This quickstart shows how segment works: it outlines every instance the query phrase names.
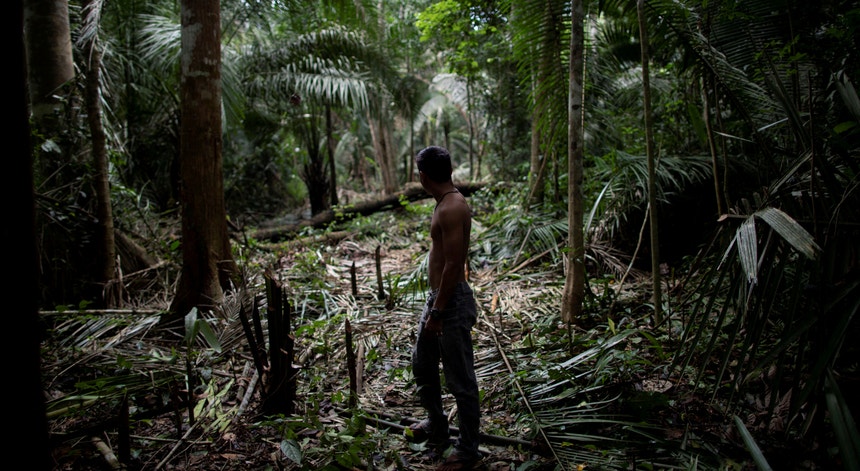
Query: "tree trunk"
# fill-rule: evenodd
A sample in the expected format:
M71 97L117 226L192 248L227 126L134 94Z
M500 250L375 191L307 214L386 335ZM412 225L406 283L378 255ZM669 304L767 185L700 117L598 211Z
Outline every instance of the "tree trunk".
M97 38L93 37L84 47L84 55L88 60L86 82L86 102L93 157L96 212L97 217L95 239L95 247L97 264L95 276L96 282L102 285L102 300L106 308L120 307L121 295L120 285L115 282L117 265L109 177L109 164L107 154L105 131L101 121L102 117L100 90L100 71L102 54L97 43ZM84 9L86 11L94 5L95 0L88 0Z
M471 178L476 180L480 178L480 170L475 164L474 140L475 142L472 105L472 99L471 92L472 80L470 76L467 76L466 81L466 98L467 102L466 109L466 118L468 129L468 135L469 139L468 148L468 158Z
M638 0L637 6L640 35L643 80L644 120L646 139L646 152L648 172L648 190L651 257L652 282L655 323L659 324L662 320L662 297L659 248L658 213L656 190L656 166L653 148L653 133L651 119L650 86L648 44L648 37L644 12L644 0Z
M701 92L703 103L703 115L711 160L716 203L717 209L717 218L725 214L723 207L723 201L720 182L720 170L718 164L718 155L715 141L716 135L713 131L713 127L711 117L711 107L709 98L709 94L712 89L710 85L710 76L702 77L702 83Z
M326 120L326 143L328 162L330 200L330 204L329 208L338 205L337 186L337 181L335 155L335 149L336 143L333 134L332 114L331 105L327 103L325 106Z
M528 203L531 205L538 205L543 203L545 195L545 164L548 159L541 154L540 137L540 130L536 123L537 119L533 119L531 127L530 155L529 192Z
M68 2L61 0L26 0L24 4L24 18L30 103L33 120L37 133L51 139L59 134L62 101L59 97L63 95L62 87L74 78L74 69L69 20Z
M232 255L227 229L222 172L220 20L220 5L218 0L181 0L181 11L180 156L182 236L182 267L176 295L172 303L170 320L180 319L194 307L203 310L211 310L223 300L225 290L231 289L231 282L237 271Z
M582 313L585 289L584 242L583 221L583 192L582 188L583 172L583 79L584 63L583 59L584 43L584 17L582 0L571 0L572 26L570 42L569 99L568 118L569 122L568 139L568 169L570 177L568 187L568 212L569 235L568 268L562 302L562 320L568 324L580 318Z
M34 136L38 136L32 144L35 148L33 171L36 185L61 205L63 211L71 207L88 208L91 201L89 191L77 191L84 177L81 166L70 164L79 141L70 137L66 130L79 105L72 92L75 73L70 32L68 3L64 0L27 0L23 6L24 35L31 116ZM75 302L93 297L89 291L94 255L88 251L93 234L88 220L76 219L77 226L70 232L65 224L58 224L49 211L41 212L37 210L36 217L40 275L40 282L44 288L39 291L39 302L53 305Z
M540 139L541 134L537 116L533 116L531 123L530 160L529 187L529 191L528 204L533 205L542 203L544 199L544 188L545 182L544 171L546 159L545 156L542 158ZM532 93L537 88L539 79L536 73L532 73ZM535 110L533 114L537 114L535 105Z
M302 177L306 184L308 191L308 197L312 214L318 214L330 208L329 187L327 170L320 145L320 134L316 117L318 113L317 107L312 105L309 118L303 118L301 124L302 140L307 150L308 158L304 165Z
M265 277L268 308L269 368L267 381L264 385L262 408L266 415L273 415L280 414L289 415L294 414L297 385L295 363L295 338L292 333L291 322L291 308L289 304L284 286L278 281L272 273L267 271Z
M392 153L392 145L389 130L384 117L376 117L368 116L368 123L371 133L376 159L382 179L383 191L387 194L392 194L398 189L396 174L394 168L394 160L391 155ZM387 114L383 109L380 113Z
M53 470L40 365L40 345L42 334L38 316L38 258L36 241L33 175L33 158L27 94L23 4L19 1L7 3L6 16L11 19L6 22L4 43L9 49L12 72L6 86L12 105L3 128L5 143L11 151L7 160L8 178L2 188L2 201L15 203L7 205L7 220L2 226L2 239L19 253L13 276L7 276L7 287L15 296L16 313L6 317L9 327L19 341L8 343L4 351L8 357L13 354L15 359L7 364L11 369L6 372L15 378L16 408L21 419L16 421L14 432L7 435L7 445L13 450L29 450L26 467L38 471Z

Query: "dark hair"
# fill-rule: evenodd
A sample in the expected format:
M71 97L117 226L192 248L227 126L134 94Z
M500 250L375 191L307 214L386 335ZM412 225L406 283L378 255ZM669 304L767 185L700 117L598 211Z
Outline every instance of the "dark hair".
M433 181L439 183L450 181L453 168L450 155L447 149L439 146L429 146L419 151L416 156L415 160L419 171L423 172Z

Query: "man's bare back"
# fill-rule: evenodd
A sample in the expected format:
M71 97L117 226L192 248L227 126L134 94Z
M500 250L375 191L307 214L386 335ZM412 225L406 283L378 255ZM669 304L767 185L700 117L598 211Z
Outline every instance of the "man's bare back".
M471 222L471 211L464 197L456 189L442 196L435 209L431 221L430 232L432 243L428 261L429 271L428 275L431 290L447 291L443 289L453 287L457 283L465 280L465 265L469 246Z

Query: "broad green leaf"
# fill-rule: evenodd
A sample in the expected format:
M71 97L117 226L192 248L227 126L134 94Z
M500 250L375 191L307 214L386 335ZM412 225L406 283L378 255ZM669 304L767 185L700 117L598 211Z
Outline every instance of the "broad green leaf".
M221 353L222 349L220 342L217 336L209 324L205 319L200 319L197 323L200 332L206 340L208 345L216 351L216 352Z
M185 339L186 344L190 344L196 336L196 332L197 316L198 311L196 307L193 307L184 318L185 335Z
M301 448L295 440L291 439L286 439L281 441L280 448L283 454L289 459L298 465L301 465L302 457L302 453Z

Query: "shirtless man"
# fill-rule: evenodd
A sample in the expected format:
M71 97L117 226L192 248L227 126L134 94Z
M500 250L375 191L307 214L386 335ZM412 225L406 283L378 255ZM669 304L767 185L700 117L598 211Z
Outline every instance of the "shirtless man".
M409 429L406 436L415 441L427 440L430 445L442 449L448 442L448 423L443 407L439 364L441 360L446 387L456 400L460 434L450 455L438 468L439 471L455 471L476 469L482 465L482 456L478 449L480 420L479 393L474 367L474 358L471 331L476 322L477 312L474 295L466 279L465 268L470 239L471 211L465 198L456 188L451 180L452 166L450 154L443 147L431 146L420 151L415 158L422 186L437 200L430 226L431 244L428 262L430 292L419 321L417 339L413 349L412 366L420 402L427 412L427 418Z

